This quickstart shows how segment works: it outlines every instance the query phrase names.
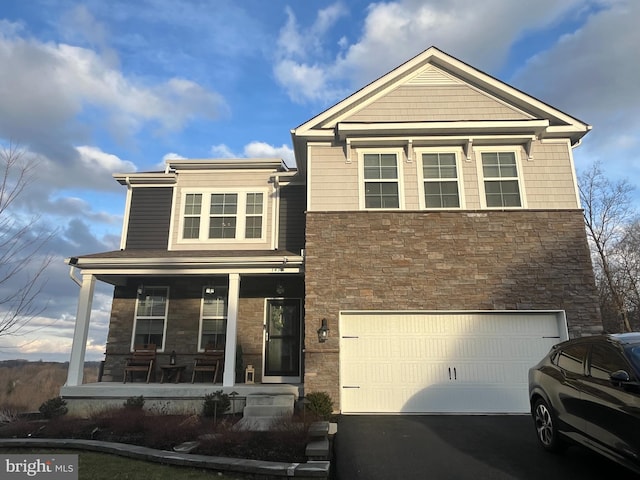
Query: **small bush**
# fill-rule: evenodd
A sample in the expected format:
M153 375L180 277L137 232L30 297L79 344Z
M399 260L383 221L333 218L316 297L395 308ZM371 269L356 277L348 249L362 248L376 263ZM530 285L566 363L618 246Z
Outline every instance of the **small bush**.
M312 392L304 396L308 402L305 408L314 415L324 420L328 420L331 416L333 412L333 401L327 392Z
M226 394L221 390L220 390L213 393L205 395L203 409L203 416L210 417L219 416L224 413L230 408L231 404L229 397L230 396Z
M140 396L127 398L123 405L124 405L125 408L133 408L142 409L145 403L145 399L141 394Z
M49 419L64 415L68 412L66 405L66 401L60 397L55 397L48 400L42 404L39 408L40 413L46 418Z

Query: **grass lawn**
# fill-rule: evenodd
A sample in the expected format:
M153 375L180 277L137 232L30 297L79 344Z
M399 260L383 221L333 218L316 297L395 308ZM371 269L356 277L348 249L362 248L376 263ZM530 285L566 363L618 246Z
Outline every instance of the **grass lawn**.
M177 478L189 480L210 480L214 478L222 480L241 480L247 478L237 475L221 474L212 470L165 465L101 453L60 449L50 449L4 448L0 450L0 454L13 454L18 453L31 454L48 453L71 454L79 454L79 480L136 480L144 478L146 480L173 480Z

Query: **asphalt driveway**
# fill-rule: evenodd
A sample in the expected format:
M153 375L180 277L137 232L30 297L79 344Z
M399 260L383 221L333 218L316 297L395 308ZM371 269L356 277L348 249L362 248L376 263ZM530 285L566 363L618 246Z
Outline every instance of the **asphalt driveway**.
M581 447L570 447L564 454L556 455L545 452L538 446L530 416L444 416L341 416L338 422L338 432L335 439L335 471L337 480L352 480L431 479L444 480L453 479L496 480L519 479L554 480L576 478L583 480L610 478L618 480L638 479L633 473Z

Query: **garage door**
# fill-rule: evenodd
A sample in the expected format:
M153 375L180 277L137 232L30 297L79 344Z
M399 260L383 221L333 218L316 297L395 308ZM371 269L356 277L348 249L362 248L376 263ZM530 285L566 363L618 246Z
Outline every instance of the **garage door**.
M346 413L524 413L528 411L528 369L535 364L548 352L552 345L568 338L564 312L525 313L429 312L347 312L340 315L340 358L341 412Z

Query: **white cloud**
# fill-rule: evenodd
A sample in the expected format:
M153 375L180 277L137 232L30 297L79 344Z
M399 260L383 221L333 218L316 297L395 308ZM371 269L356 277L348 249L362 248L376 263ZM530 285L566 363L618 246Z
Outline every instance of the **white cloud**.
M637 20L640 16L640 3L615 0L609 3L606 8L591 14L582 27L564 36L553 46L530 59L514 77L513 83L520 88L592 125L594 130L585 137L584 145L575 151L578 169L596 160L603 161L609 173L620 178L638 178L640 174L640 160L637 156L637 151L640 146L640 116L640 97L637 91L637 80L640 76L640 62L635 60L634 53L640 44L640 30L637 25Z
M211 153L217 158L280 158L284 160L287 165L291 167L295 166L295 157L293 149L283 144L281 147L274 146L264 142L257 141L253 141L243 147L243 153L240 154L235 152L225 144L216 145L211 147Z
M222 144L212 146L210 150L212 155L216 158L236 158L240 155L235 154L226 144Z
M77 149L80 154L81 161L90 169L99 174L100 170L112 173L121 172L132 172L136 170L136 166L131 162L122 160L115 155L104 152L99 147L87 146L78 146Z
M87 125L78 122L79 115L95 115L92 125L98 127L94 109L106 117L105 123L114 137L122 140L130 138L150 123L165 131L179 130L196 117L214 119L227 112L227 106L220 95L184 78L172 78L166 81L150 85L126 76L114 66L111 58L106 58L92 50L65 44L46 43L5 34L0 31L0 85L0 109L4 112L0 119L0 137L13 138L22 143L30 145L39 152L69 152L70 144L87 137L89 131Z
M475 0L434 1L416 0L399 0L401 1L373 3L368 7L360 37L350 45L344 37L338 41L339 52L333 52L333 46L323 44L320 37L346 12L340 8L331 14L321 11L310 29L299 26L292 11L288 11L288 19L280 34L280 56L274 67L275 77L295 102L338 100L343 95L365 85L410 58L433 45L482 69L493 69L501 65L514 42L527 30L539 29L557 22L579 5L592 3L591 0L569 0L562 2L551 0L539 0L534 10L525 2L515 2L508 0L488 0L480 3Z

